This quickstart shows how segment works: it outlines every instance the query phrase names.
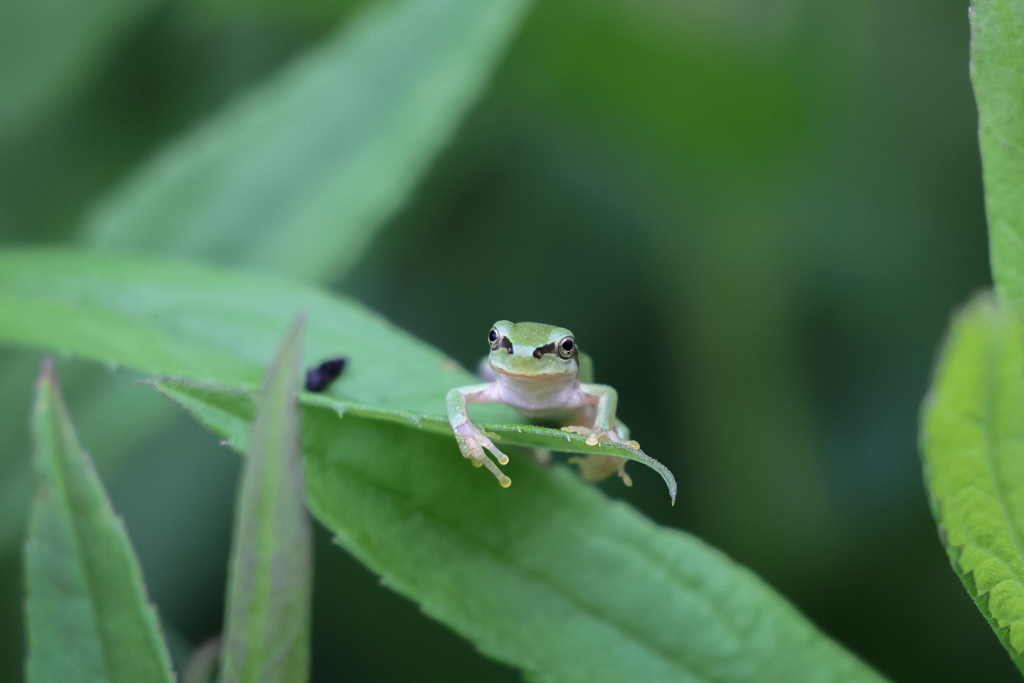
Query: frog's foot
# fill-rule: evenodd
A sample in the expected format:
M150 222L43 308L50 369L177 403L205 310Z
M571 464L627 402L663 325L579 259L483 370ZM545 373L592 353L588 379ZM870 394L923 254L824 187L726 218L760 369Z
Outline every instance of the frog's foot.
M549 465L552 459L552 452L546 448L534 447L530 449L536 463L543 465Z
M617 473L627 487L632 487L632 481L628 474L625 471L625 466L629 460L626 458L618 458L614 456L608 456L613 457L617 460ZM639 450L639 446L637 443L636 450Z
M627 458L596 453L589 453L585 458L573 457L567 461L571 464L576 464L579 468L581 476L589 481L600 481L617 472L627 487L632 485L631 479L625 471L625 466L628 461Z
M624 445L634 450L639 450L640 446L638 442L626 439L620 436L616 431L602 428L591 428L574 425L561 427L562 431L579 434L587 437L586 442L588 446L597 446L601 441L611 442Z
M456 439L463 456L472 460L474 467L485 466L498 480L502 487L510 487L511 481L485 453L484 449L490 451L498 462L503 465L508 463L508 457L498 449L486 435L469 422L466 422L453 429Z

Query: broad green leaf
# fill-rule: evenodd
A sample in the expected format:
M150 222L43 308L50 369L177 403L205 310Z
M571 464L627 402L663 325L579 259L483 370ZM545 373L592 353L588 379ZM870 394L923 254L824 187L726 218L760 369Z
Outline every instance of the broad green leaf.
M245 463L237 505L230 571L223 656L223 682L267 683L286 682L304 683L308 678L310 621L312 589L312 527L305 505L305 490L299 446L299 418L296 400L301 372L303 321L297 318L264 381L260 396L260 407L250 433L251 449Z
M514 458L508 467L517 485L505 490L482 479L453 452L450 439L384 422L308 404L303 406L303 442L310 509L336 536L337 542L380 575L388 586L418 602L424 611L468 638L487 655L524 669L529 680L566 682L659 681L773 682L885 680L820 633L789 604L749 572L688 534L655 526L627 506L614 505L563 467L543 468L528 458ZM251 397L231 390L192 386L178 380L160 380L155 386L244 453L247 444L238 440L254 408Z
M528 4L528 0L400 0L371 10L197 129L176 140L96 207L83 229L82 244L91 248L170 253L264 268L304 278L338 277L355 262L374 232L402 203L435 154L445 145L474 101L478 98ZM114 442L106 457L118 460L137 434L148 434L167 417L163 411L134 416L129 429L110 430L136 392L124 388L124 379L87 377L78 382L74 367L65 373L65 386L96 383L95 396L82 401L96 417L81 415L82 430L108 434ZM0 517L0 551L20 534L28 471L4 468L0 470L0 497L14 512ZM27 450L27 437L15 410L0 414L0 438L9 453ZM34 3L20 3L18 13L37 12ZM16 369L0 378L4 382L20 379ZM34 369L35 355L19 360Z
M347 412L450 434L444 397L450 388L479 381L436 350L393 327L353 301L279 279L188 264L105 255L43 250L18 250L0 254L0 340L37 345L111 364L122 364L151 374L176 376L251 391L259 382L262 365L274 352L277 334L299 310L309 313L305 365L343 354L351 359L344 375L326 394L303 394L303 401L324 405L339 413ZM627 457L656 468L675 497L675 482L668 470L642 452L617 444L586 445L585 436L513 423L519 419L513 411L501 405L474 405L471 417L508 444L535 445L575 453L599 452Z
M28 648L27 674L29 683L63 683L67 681L118 683L172 682L170 660L153 607L148 603L140 570L122 521L117 518L88 456L79 444L59 390L52 363L47 360L39 376L32 428L36 443L34 461L37 480L25 553Z
M1024 343L1024 328L1010 306L1002 305L992 296L980 296L955 319L936 370L932 386L922 412L921 450L928 493L940 535L954 570L1017 665L1024 673Z
M93 0L89 2L70 0L49 0L25 3L21 0L0 0L0 94L0 135L12 133L48 114L52 108L78 93L92 71L100 66L124 33L157 4L156 0Z
M444 397L449 387L474 380L448 359L351 302L280 280L191 265L43 250L0 254L0 338L55 347L109 362L117 359L154 373L177 374L226 386L225 390L173 381L156 382L167 393L185 396L189 409L238 446L255 411L250 396L262 362L273 354L277 333L297 310L308 313L306 365L342 353L351 364L326 394L305 396L302 411L308 499L314 514L338 535L338 540L400 591L416 599L428 613L465 635L491 656L522 666L536 680L880 681L873 672L820 633L758 579L691 537L656 527L625 506L609 504L600 493L563 468L542 468L527 457L514 458L507 468L517 485L504 490L463 460L444 424ZM588 450L582 437L566 441L561 450ZM476 406L493 416L511 416L503 406ZM515 444L514 424L502 436Z
M971 74L979 115L979 132L993 275L999 294L1012 302L1020 312L1024 311L1024 179L1024 4L1018 0L973 0L971 10Z
M358 258L374 230L399 209L433 156L448 142L469 106L477 99L528 5L528 0L403 0L375 5L329 40L313 49L202 126L170 145L95 212L85 229L84 244L100 249L182 255L285 273L295 277L321 279L340 273Z

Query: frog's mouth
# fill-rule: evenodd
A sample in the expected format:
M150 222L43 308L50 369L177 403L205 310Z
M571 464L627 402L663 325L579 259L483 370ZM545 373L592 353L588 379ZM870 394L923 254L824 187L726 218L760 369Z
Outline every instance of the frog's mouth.
M502 368L492 366L491 367L495 373L509 378L533 380L541 381L545 378L559 378L573 375L573 370L568 370L564 372L527 373L515 373Z

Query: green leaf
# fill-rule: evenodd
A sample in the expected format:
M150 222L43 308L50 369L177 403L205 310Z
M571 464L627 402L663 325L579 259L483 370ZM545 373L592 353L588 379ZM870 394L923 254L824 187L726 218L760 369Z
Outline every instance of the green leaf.
M971 10L971 73L979 114L979 131L993 275L1000 295L1013 303L1019 312L1024 311L1024 180L1024 3L1010 0L973 0Z
M28 647L27 677L30 683L63 683L67 681L122 683L171 682L170 660L153 607L148 603L140 570L123 524L115 515L89 457L79 444L59 390L52 363L46 361L39 377L32 424L36 445L34 461L37 481L25 551Z
M172 143L95 208L80 237L84 245L92 248L171 253L260 267L304 278L338 277L355 262L374 232L403 204L418 177L454 133L463 116L480 95L528 5L528 0L404 0L373 9L201 126ZM118 379L83 377L73 368L64 375L68 388L97 383L96 395L81 401L92 413L78 417L84 432L108 434L112 443L106 457L116 461L139 435L150 433L167 413L138 414L115 432L106 427L124 415L124 404L133 405L134 395ZM0 552L20 535L29 473L19 468L0 468L0 498L13 513L0 516ZM27 450L27 437L15 410L0 414L0 437L11 454ZM36 33L17 30L10 44L0 40L0 54L27 36L35 46ZM46 8L73 32L88 22L67 21L71 14ZM11 3L18 16L39 13L35 3ZM0 383L18 383L17 367L0 375ZM21 359L31 377L36 361L35 355ZM20 25L13 21L0 21L0 31ZM12 90L2 87L1 110Z
M304 394L301 400L326 406L339 413L352 413L451 435L444 398L450 388L479 381L436 350L391 326L355 302L283 280L180 263L117 256L44 250L18 250L0 254L0 339L41 346L111 364L121 364L157 375L175 376L250 391L258 384L263 362L274 353L277 332L300 310L309 313L306 366L343 354L351 359L342 379L324 394ZM674 500L675 480L665 467L640 451L616 444L587 445L585 436L513 422L521 418L504 405L474 405L472 415L478 424L502 437L502 443L546 447L563 452L612 454L643 462L661 473Z
M931 507L953 568L1016 664L1024 673L1024 448L1024 327L1009 306L1002 305L992 296L977 297L954 321L936 370L932 386L922 412L921 450Z
M518 485L506 490L483 481L456 453L450 439L390 423L305 404L303 408L303 442L310 509L336 536L337 542L380 575L388 586L420 603L424 611L474 642L484 653L525 670L529 679L539 681L713 681L722 682L879 681L884 680L820 633L779 596L749 572L688 534L655 526L627 506L614 505L563 467L543 468L528 458L514 458L508 467ZM153 384L229 441L241 434L253 408L252 399L243 393L164 380Z
M344 270L359 257L374 230L400 208L426 166L453 134L461 118L480 95L495 64L522 19L528 0L407 0L376 5L345 28L187 136L175 141L97 210L85 228L84 243L104 249L193 256L228 264L242 264L304 278L322 279Z
M53 108L79 92L91 73L100 66L126 31L137 23L156 4L155 0L93 0L85 3L74 0L48 0L44 2L23 2L19 0L0 0L0 90L0 135L13 133L50 113Z
M223 661L223 681L232 682L272 683L290 681L302 683L308 678L310 621L312 589L312 527L305 506L305 492L299 448L299 418L296 400L301 370L303 319L296 319L263 383L259 412L251 428L251 450L245 464L237 506L229 582Z
M191 265L109 256L29 250L0 254L0 338L50 346L109 362L128 362L149 372L183 375L225 385L225 389L177 381L155 382L238 447L255 410L250 394L261 363L273 354L278 332L298 310L308 314L306 366L343 353L350 365L326 394L302 395L302 434L308 498L313 513L338 535L339 542L427 612L466 636L491 656L524 667L535 680L877 681L879 676L820 633L760 580L692 537L657 527L626 506L609 504L604 496L563 467L543 468L528 457L515 457L506 468L517 485L503 490L462 458L444 421L446 390L474 379L436 351L396 329L354 303L285 281ZM482 405L480 415L511 416L506 406ZM581 436L562 445L588 450ZM565 433L550 430L553 439L566 439Z
M112 473L128 448L137 443L156 426L166 424L174 415L166 410L165 401L147 399L146 393L137 386L138 377L133 373L121 372L114 376L107 367L79 363L59 363L63 391L69 404L76 407L76 424L81 440L90 444L98 469L106 475ZM31 473L27 455L32 451L27 426L22 425L31 400L26 400L23 409L21 397L32 384L31 365L38 369L40 352L3 353L0 375L0 395L5 397L5 411L0 413L0 556L17 547L24 537L26 517L32 493Z

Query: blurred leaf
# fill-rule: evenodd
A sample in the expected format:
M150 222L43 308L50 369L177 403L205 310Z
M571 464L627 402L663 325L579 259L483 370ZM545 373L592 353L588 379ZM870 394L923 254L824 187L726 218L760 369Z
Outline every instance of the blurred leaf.
M1024 40L1024 3L998 0L973 0L971 10L971 73L979 114L979 132L993 274L999 293L1016 306L1019 312L1024 311L1024 180Z
M451 435L444 398L450 388L478 380L429 346L396 329L356 303L304 286L273 278L180 263L50 250L18 250L0 254L0 339L48 347L111 364L122 364L153 374L178 376L250 391L259 380L261 364L274 352L276 332L299 310L310 313L306 366L337 355L349 356L351 365L326 394L303 394L303 401L324 405L339 413L350 413L396 422ZM506 424L521 419L510 409L499 404L474 405L477 424L501 436L503 443L546 447L565 452L610 454L630 458L655 468L664 479L674 500L676 481L664 466L643 453L618 444L587 445L585 436L530 425Z
M0 0L0 93L0 134L9 134L49 113L63 101L78 93L120 37L156 4L158 0L97 0L89 2L77 2L73 0L43 0L39 2L23 2L19 0Z
M1024 354L1024 328L1010 307L1000 305L994 297L982 296L971 303L954 322L935 373L932 388L923 408L921 441L926 483L939 532L953 568L1020 670L1024 672L1024 499Z
M406 0L375 9L200 128L170 146L99 207L85 227L84 243L104 249L170 252L287 272L295 276L322 278L340 275L356 260L373 233L402 203L431 159L450 138L464 114L479 95L527 5L526 0ZM97 396L84 400L103 427L82 416L84 429L102 432L121 415L121 405L132 400L119 381L100 380ZM15 513L0 520L0 552L19 533L27 472L4 470L0 479L9 483L4 496ZM109 451L109 459L119 459L136 435L150 433L166 413L152 412L130 421L131 430L119 429L124 447ZM13 436L12 452L22 451L26 440L17 411L0 412L0 432Z
M320 27L335 25L340 18L357 6L380 0L188 0L186 6L191 16L215 24L229 24L239 22L258 22L281 23L307 30L314 30Z
M733 4L724 11L745 19L731 22L727 31L693 15L707 11L702 3L673 3L670 9L647 3L569 1L539 4L510 60L506 83L497 91L522 106L522 101L544 109L544 115L562 125L612 138L630 150L653 156L647 167L663 172L679 167L673 161L701 162L706 173L728 153L730 160L784 156L784 147L796 145L812 116L810 106L820 94L806 69L793 69L793 51L771 46L780 36L762 21L751 22L750 11ZM671 186L678 192L696 181L691 179L684 186L673 180ZM743 49L737 51L734 42L742 41ZM765 11L765 3L757 3L759 12ZM708 31L722 31L715 37Z
M517 27L528 3L524 0L406 0L371 8L332 39L292 63L287 69L160 154L97 210L85 227L84 242L101 249L183 255L283 272L297 277L321 279L345 270L362 252L373 231L399 209L433 156L452 136L460 119L480 94L499 55Z
M145 391L136 385L139 378L136 373L123 371L115 374L107 367L77 363L58 363L62 373L62 390L69 405L77 405L76 420L81 439L92 446L97 466L106 476L123 453L152 431L155 425L163 425L171 416L160 401L155 402L147 398ZM40 353L36 352L3 353L0 394L4 399L4 412L0 413L0 557L6 550L15 548L24 535L24 521L31 495L31 475L26 458L30 450L27 433L17 421L25 421L29 411L22 406L21 398L26 386L32 386L28 369L33 363L38 367Z
M260 409L251 428L251 450L245 464L237 504L228 593L223 660L223 680L227 683L250 681L254 683L301 682L308 680L310 619L312 591L312 527L305 506L305 493L299 449L299 418L296 401L301 370L303 319L295 320L272 367L267 371L260 397Z
M754 576L691 536L655 526L627 506L615 505L563 468L545 469L522 457L509 465L520 485L506 491L482 481L454 455L450 440L428 433L333 411L309 404L303 406L303 439L310 506L317 518L338 535L336 541L384 578L386 584L421 604L424 611L471 640L487 655L525 669L531 681L879 681L884 680L817 631L789 605ZM155 385L212 429L230 440L242 432L253 407L250 397L228 391L178 392L183 383L160 381Z
M318 360L344 354L351 360L343 376L318 398L335 401L342 410L353 402L399 418L403 415L446 415L445 393L453 386L472 381L472 376L434 349L399 330L356 303L311 287L270 276L173 261L45 249L19 249L0 252L0 336L9 341L49 346L109 364L123 364L149 373L184 376L197 380L254 390L259 384L265 362L273 356L280 332L299 310L309 313L306 358ZM512 411L505 408L494 413L511 417Z
M154 608L148 603L140 571L123 523L116 517L92 463L78 442L59 389L52 362L46 361L39 376L33 422L36 450L34 460L37 480L25 556L29 650L27 672L30 683L81 681L136 683L174 680Z

